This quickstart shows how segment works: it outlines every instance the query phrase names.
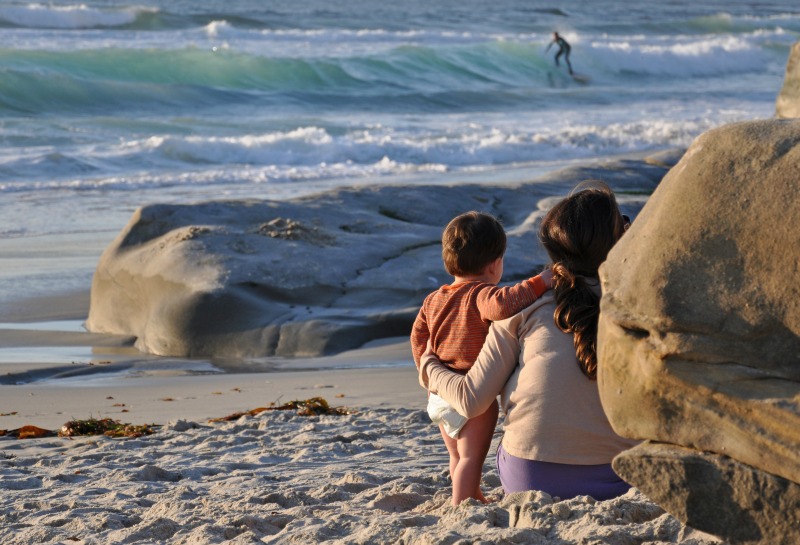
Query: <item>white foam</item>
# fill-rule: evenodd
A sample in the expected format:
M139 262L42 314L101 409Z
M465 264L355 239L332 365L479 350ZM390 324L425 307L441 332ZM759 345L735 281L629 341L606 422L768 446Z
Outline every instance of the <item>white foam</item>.
M209 38L218 38L221 32L228 30L231 26L224 20L219 21L213 21L204 27L204 31Z
M661 38L661 39L630 37L619 39L594 40L591 44L591 56L610 72L630 72L644 74L678 76L693 76L738 73L756 71L771 59L766 52L754 43L754 35L744 36L723 35L719 36Z
M567 114L561 109L552 116L540 113L528 118L512 115L471 120L473 116L449 117L420 126L389 122L350 127L306 125L291 130L223 136L209 135L163 135L77 147L59 154L60 177L49 174L41 180L9 180L0 182L0 193L33 192L68 188L73 190L102 189L130 190L184 185L197 187L218 184L237 179L245 185L331 179L347 179L421 172L456 172L465 168L509 166L534 161L567 160L667 148L686 147L699 133L724 123L750 118L755 113L720 101L709 101L706 113L695 104L682 106L679 101L666 101L661 104L649 104L649 111L633 116L622 107L590 118L580 111ZM2 166L9 171L39 162L41 173L54 171L52 154L46 149L19 149L17 158L5 153ZM91 176L82 165L90 164L106 174ZM72 174L64 170L74 164L76 169Z
M128 7L112 10L103 10L90 7L84 4L69 6L57 6L38 4L29 4L25 6L12 6L0 7L0 19L19 26L34 28L49 28L70 29L123 26L134 22L138 14L146 11L153 12L158 11L154 8L138 7Z

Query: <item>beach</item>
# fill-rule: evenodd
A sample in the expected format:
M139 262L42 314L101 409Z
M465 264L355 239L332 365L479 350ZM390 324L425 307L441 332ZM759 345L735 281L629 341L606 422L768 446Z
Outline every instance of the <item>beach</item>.
M616 499L598 502L587 496L562 501L537 491L504 496L493 459L503 428L498 425L481 484L492 503L485 506L471 500L451 507L448 458L437 429L430 423L406 336L375 339L357 348L326 356L245 358L156 356L136 350L133 336L92 333L84 328L91 294L86 289L33 297L18 296L0 304L0 430L0 485L4 498L0 512L0 541L5 544L52 543L420 543L676 543L704 545L720 541L686 527L636 490ZM0 241L9 270L55 270L68 257L80 268L92 262L109 235L99 232L78 236L34 236L21 245L16 237ZM667 167L650 164L679 159L680 149L660 154L552 173L542 182L533 182L531 207L555 188L565 189L587 172L600 172L623 187L639 187ZM101 435L56 436L57 432L105 420L133 426L124 438ZM633 215L646 197L631 191L620 199ZM328 404L330 414L316 414L310 407Z
M618 499L596 502L588 496L562 501L537 491L503 496L492 460L488 460L482 486L495 501L486 507L470 500L456 508L450 506L447 461L438 433L428 421L410 372L372 370L367 373L340 371L270 375L269 386L263 376L215 377L210 380L178 380L105 387L88 405L101 406L120 399L133 408L126 414L102 413L127 422L143 422L131 416L153 414L154 409L136 410L137 404L158 405L161 425L153 435L122 439L103 437L0 439L3 498L0 538L6 544L47 543L583 543L625 544L645 541L655 543L713 544L720 541L685 527L635 490ZM226 422L209 423L207 417L260 407L277 392L303 398L320 395L353 411L350 415L300 416L294 411L267 411ZM72 396L86 396L86 389L29 388L19 406L20 412L55 413L24 421L58 422ZM362 396L365 386L375 389Z
M123 438L92 436L30 438L0 437L0 541L5 544L208 543L555 543L586 544L675 543L701 545L720 543L717 539L684 526L634 489L618 499L598 502L587 496L561 501L538 491L503 496L493 458L502 431L498 426L481 485L494 502L485 506L471 500L452 508L446 450L425 412L425 393L418 385L406 338L388 339L335 356L293 360L288 368L256 373L238 372L195 374L155 366L132 373L124 362L140 362L145 356L125 348L126 338L42 328L42 324L68 324L84 315L88 293L31 301L3 311L4 322L17 326L0 330L0 347L34 354L53 346L73 375L0 386L0 429L13 430L27 425L57 432L67 421L105 418L136 425L151 425L152 434ZM297 409L261 410L319 397L348 414L301 415ZM97 350L97 363L85 360L66 363L71 349ZM27 361L14 371L36 373L36 361ZM96 370L104 365L118 365L117 375ZM115 363L98 363L111 356Z
M175 420L150 437L135 439L92 438L24 441L2 451L3 500L1 537L4 543L571 543L623 544L636 542L709 544L718 542L686 528L634 490L617 499L597 503L587 496L561 502L540 492L517 493L485 506L468 501L456 508L449 506L448 479L440 441L420 410L405 408L361 408L355 415L311 417L282 412L268 412L222 424ZM488 469L482 485L493 495L500 493L497 474Z
M449 505L448 478L440 442L420 409L388 408L361 408L353 415L310 417L283 412L268 412L220 424L175 419L150 437L134 439L87 438L22 441L12 449L4 446L2 467L4 495L1 536L4 543L504 543L628 543L646 541L656 543L715 543L686 529L635 491L615 500L595 502L588 496L560 502L540 492L517 493L487 506L467 502L455 509ZM495 472L489 469L484 478L484 487L497 496L499 483Z
M0 6L4 45L0 52L0 375L0 536L2 545L53 544L335 543L346 544L721 544L718 539L685 526L635 489L620 498L598 502L587 496L564 500L535 491L504 496L493 458L503 430L499 423L481 483L492 503L451 506L447 450L428 418L406 335L382 338L330 355L307 357L158 356L137 350L134 333L114 335L86 331L92 281L101 256L140 207L198 205L228 201L270 201L275 208L303 200L311 232L335 214L356 213L329 204L329 217L313 218L314 194L399 187L395 194L449 194L448 206L493 206L518 186L529 193L508 198L518 222L506 228L531 235L538 213L585 177L611 177L623 212L635 218L660 178L699 134L724 124L773 116L789 49L800 37L800 19L794 1L712 0L679 7L650 0L634 4L612 0L557 7L543 0L447 4L366 2L330 7L328 2L193 2L89 0L80 4L62 1ZM422 291L441 283L438 250L431 243L410 245L406 262L396 258L388 281L381 263L357 266L353 285L374 289L401 280ZM136 427L125 437L56 435L66 423L107 420ZM555 28L572 44L573 79L545 49ZM518 244L509 257L508 269L517 281L543 261ZM381 206L375 216L395 230L404 216ZM359 221L336 224L338 237L359 237ZM362 295L363 306L345 313L387 310ZM463 188L480 184L480 201ZM326 303L312 310L326 316Z

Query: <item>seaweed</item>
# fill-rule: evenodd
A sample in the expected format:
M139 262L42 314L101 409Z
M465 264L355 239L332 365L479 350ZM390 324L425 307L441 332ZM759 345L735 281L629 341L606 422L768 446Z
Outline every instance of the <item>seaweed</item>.
M279 405L272 403L267 407L262 407L243 412L236 413L223 417L209 420L209 422L219 422L236 420L243 416L254 416L264 411L287 410L297 410L297 414L301 416L334 415L347 415L354 414L354 412L344 407L330 407L327 401L321 397L316 397L304 400L295 400Z
M117 438L134 438L154 434L160 426L156 424L135 425L108 418L97 419L90 418L83 420L72 420L65 423L58 431L48 430L29 425L12 430L0 430L0 436L8 436L23 439L50 437L59 437L92 436L101 435ZM262 407L209 420L209 422L217 422L232 421L244 416L254 416L265 411L290 410L296 410L298 415L303 416L334 415L349 415L358 412L344 407L331 407L323 397L315 397L304 400L295 400L279 405L274 402L267 407ZM161 401L172 401L172 398L165 398ZM236 387L233 391L242 391ZM126 406L120 403L114 406ZM126 408L121 412L127 412Z
M62 426L58 433L59 436L66 437L96 435L103 435L111 437L140 437L144 435L150 435L154 433L154 425L136 425L125 423L109 418L97 419L91 418L84 420L73 420L66 423Z
M20 439L24 439L48 437L53 437L57 435L54 431L48 430L31 425L27 425L16 429L10 430L0 430L0 435L14 437Z

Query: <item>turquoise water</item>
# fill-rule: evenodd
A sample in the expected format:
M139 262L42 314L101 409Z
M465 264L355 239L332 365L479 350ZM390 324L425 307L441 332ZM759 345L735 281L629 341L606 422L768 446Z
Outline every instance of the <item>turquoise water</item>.
M495 180L508 171L521 178L559 164L635 152L687 146L700 132L733 121L772 116L790 47L800 36L800 8L796 1L667 3L654 1L547 2L540 0L396 2L364 0L335 3L320 1L105 1L70 2L0 2L0 240L21 251L45 237L66 237L73 243L96 233L110 241L138 205L237 197L287 198L340 185ZM28 260L22 272L0 273L0 301L12 294L87 287L97 254L63 272L52 268L52 260ZM555 29L571 42L573 68L590 79L586 85L575 81L544 51ZM65 256L80 260L68 242Z

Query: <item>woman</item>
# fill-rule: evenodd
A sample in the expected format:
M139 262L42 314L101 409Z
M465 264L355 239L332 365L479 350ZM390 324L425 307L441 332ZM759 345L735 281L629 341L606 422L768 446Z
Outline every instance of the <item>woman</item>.
M601 406L596 380L596 342L600 295L598 268L627 227L611 190L604 183L594 183L575 192L554 206L544 218L540 230L540 238L553 263L554 289L512 318L493 323L481 352L474 366L463 376L450 371L431 354L426 353L421 362L420 380L447 401L460 413L470 418L482 414L499 394L505 415L504 434L496 456L501 482L506 493L527 490L541 490L564 499L580 495L589 495L600 501L626 493L630 486L619 478L611 467L611 461L616 454L633 446L636 442L619 437L613 432Z

